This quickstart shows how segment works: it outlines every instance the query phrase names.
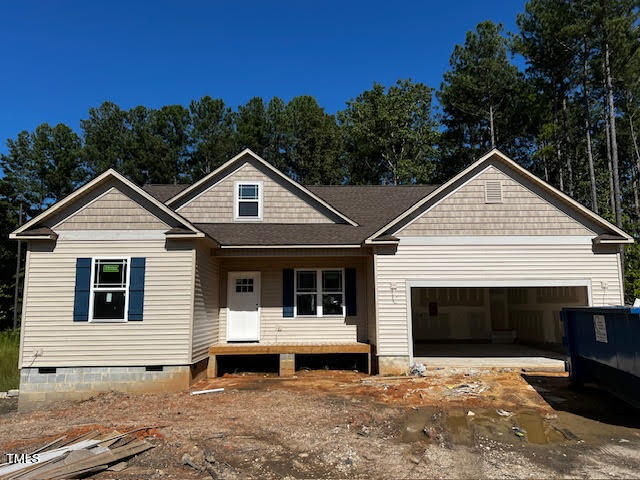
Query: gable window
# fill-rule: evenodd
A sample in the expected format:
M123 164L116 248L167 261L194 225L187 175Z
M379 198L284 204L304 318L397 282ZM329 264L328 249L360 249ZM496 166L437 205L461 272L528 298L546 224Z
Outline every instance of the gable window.
M344 272L342 269L335 269L317 270L297 270L296 275L295 316L345 316L344 295L344 284L343 280Z
M127 321L127 317L129 274L129 258L94 258L92 266L89 321L95 321L118 322Z
M234 207L236 220L258 220L262 219L262 182L235 182L234 187L235 192L234 196L235 200L235 205Z

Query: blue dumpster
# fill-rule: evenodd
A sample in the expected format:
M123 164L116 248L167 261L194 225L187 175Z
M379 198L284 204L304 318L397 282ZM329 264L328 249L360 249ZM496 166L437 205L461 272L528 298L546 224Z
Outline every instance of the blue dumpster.
M563 341L568 359L567 366L572 383L578 385L593 383L640 409L640 308L621 307L563 308L561 315L564 326L564 336Z

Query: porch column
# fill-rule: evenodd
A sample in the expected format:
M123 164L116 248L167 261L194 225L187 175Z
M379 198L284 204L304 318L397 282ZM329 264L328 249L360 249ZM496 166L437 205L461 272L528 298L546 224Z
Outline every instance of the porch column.
M295 374L295 354L279 354L279 375L282 377L287 376L291 376Z
M210 354L209 359L209 361L207 367L207 378L216 378L217 376L217 359L215 354Z

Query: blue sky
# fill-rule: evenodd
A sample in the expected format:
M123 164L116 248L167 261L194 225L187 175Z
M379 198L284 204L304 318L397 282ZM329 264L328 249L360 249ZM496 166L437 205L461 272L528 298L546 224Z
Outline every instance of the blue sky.
M24 129L31 130L40 123L65 123L77 130L89 107L110 99L125 108L140 104L152 107L176 103L185 104L204 95L220 97L235 108L253 96L289 98L302 94L311 94L331 113L344 107L344 102L370 87L374 80L389 85L399 78L410 78L438 88L454 44L464 42L465 32L487 18L504 24L507 30L515 30L515 15L523 9L524 0L481 0L388 2L368 1L194 1L25 1L0 1L0 152L6 152L5 141Z

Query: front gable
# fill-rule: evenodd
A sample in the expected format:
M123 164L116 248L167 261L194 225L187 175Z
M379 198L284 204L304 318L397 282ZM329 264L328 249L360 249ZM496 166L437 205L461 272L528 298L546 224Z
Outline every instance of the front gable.
M95 199L71 215L66 217L59 223L50 227L55 231L80 230L162 230L167 231L170 226L124 194L117 186L113 186Z
M490 237L501 236L523 237L590 236L594 244L625 244L634 242L633 237L551 185L537 177L495 148L457 175L434 190L397 217L373 233L364 242L368 244L378 244L383 239L389 243L397 243L399 237L423 236L446 237Z
M33 218L10 234L11 239L57 239L56 232L83 231L158 231L165 233L167 238L201 238L205 235L189 222L114 170L110 169L51 206L39 215ZM43 236L42 231L51 233Z
M167 201L168 205L181 215L195 223L219 223L254 222L287 224L306 223L357 224L308 189L289 178L264 160L249 150L245 150L213 172ZM238 183L259 185L260 215L256 218L238 218Z
M525 184L522 179L518 180L506 169L501 169L494 164L489 166L438 202L397 232L397 237L424 236L450 236L467 235L471 236L498 235L541 236L548 235L595 236L595 232L576 219L577 214L562 210L548 199L532 191L532 187Z
M250 162L245 162L234 171L218 182L209 187L193 199L179 207L175 210L193 223L231 223L236 221L234 212L236 197L234 190L236 182L258 183L261 185L262 221L266 223L335 223L333 220L293 192L291 188L266 173Z

